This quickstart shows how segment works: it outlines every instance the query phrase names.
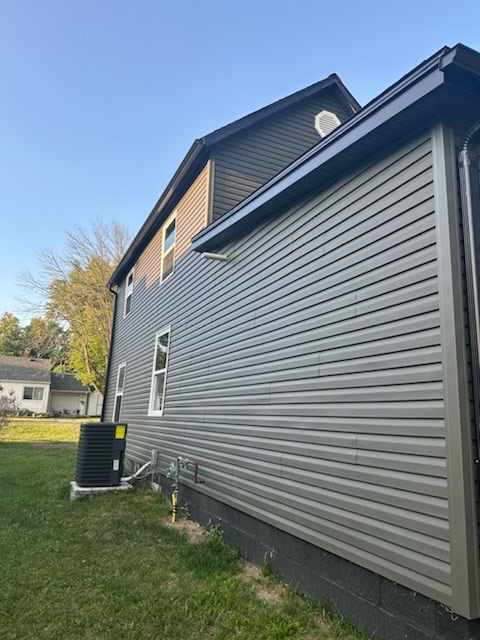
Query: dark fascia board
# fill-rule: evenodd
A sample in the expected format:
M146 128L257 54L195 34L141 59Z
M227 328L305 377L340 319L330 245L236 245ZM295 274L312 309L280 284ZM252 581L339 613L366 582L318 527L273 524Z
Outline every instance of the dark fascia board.
M164 191L136 236L109 280L108 285L110 289L119 284L131 268L140 254L164 221L172 211L207 161L212 147L258 123L302 102L323 91L334 89L339 92L347 109L353 114L360 109L360 105L345 87L337 74L331 74L326 78L305 88L262 108L199 139L195 140Z
M457 69L463 69L469 73L480 77L480 56L479 52L462 44L458 44L453 48L441 59L440 64L442 69L447 70L448 67L453 64Z
M363 139L414 104L440 87L445 83L445 72L457 64L474 74L480 74L480 54L460 44L452 48L445 47L410 72L381 94L296 161L222 217L197 235L192 242L193 249L199 252L211 250L226 242L232 241L238 234L251 226L254 222L270 212L275 201L287 201L288 190L298 192L299 187L308 177L347 150L351 151L353 145Z
M141 252L151 239L160 226L160 220L167 217L176 205L184 191L182 184L193 182L191 175L194 169L205 162L205 144L203 139L196 139L192 145L159 199L127 250L117 267L110 278L107 286L111 289L120 282L124 276L131 268ZM180 193L176 199L173 197Z
M290 95L264 107L217 130L201 139L209 146L219 143L232 136L237 134L267 118L275 115L306 100L324 90L331 87L338 87L345 99L350 109L352 114L359 110L360 106L358 103L348 91L337 74L331 74L326 78Z
M358 102L345 86L337 74L332 74L338 81L334 89L338 94L339 101L343 104L346 113L350 112L352 116L353 115L362 109L361 105Z

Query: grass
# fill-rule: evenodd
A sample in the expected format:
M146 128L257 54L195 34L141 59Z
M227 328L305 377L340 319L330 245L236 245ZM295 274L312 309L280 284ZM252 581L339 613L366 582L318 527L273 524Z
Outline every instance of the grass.
M80 424L85 421L98 420L97 418L67 419L39 418L12 418L7 426L0 436L0 440L12 442L54 442L77 443L79 435Z
M154 640L170 637L193 640L234 638L240 640L350 640L365 638L338 617L329 615L326 606L300 597L271 577L249 567L224 542L218 531L212 528L198 545L189 542L185 531L168 525L169 504L160 496L152 493L144 483L128 493L105 495L69 502L69 482L73 477L76 457L75 442L78 432L78 422L24 421L13 422L2 435L0 443L0 519L2 532L0 539L0 636L3 640Z

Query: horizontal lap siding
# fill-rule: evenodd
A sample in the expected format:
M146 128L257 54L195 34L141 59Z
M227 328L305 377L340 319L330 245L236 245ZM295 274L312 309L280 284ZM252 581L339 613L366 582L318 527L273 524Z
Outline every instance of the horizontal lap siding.
M150 385L153 357L151 331L155 332L160 328L157 323L158 314L155 307L159 294L169 288L172 277L160 286L160 266L162 250L162 228L155 235L134 266L134 285L131 311L127 317L123 317L125 286L124 281L119 288L116 312L108 386L109 393L105 399L105 416L109 419L113 416L114 400L118 368L122 363L126 361L126 384L129 390L128 401L125 393L122 411L122 418L125 412L125 406L129 401L130 411L145 414L148 410ZM183 255L189 250L192 237L206 226L208 214L209 183L211 168L209 161L205 166L177 206L176 260L181 260ZM147 362L145 354L152 352L151 358ZM123 360L117 358L118 353L124 354Z
M213 219L215 220L232 208L318 142L320 138L314 127L314 118L322 109L336 113L342 122L347 118L341 106L332 98L324 95L315 97L279 115L269 123L262 123L245 131L216 148L213 156L215 163L215 181L213 205Z
M176 236L175 259L179 260L190 247L192 237L204 229L207 223L210 165L209 161L198 176L176 207ZM154 282L158 282L160 277L160 266L162 249L163 227L154 235L154 237L135 265L135 295L139 284L145 278L147 286L151 286ZM132 298L132 304L136 304L136 300Z
M450 555L445 450L444 407L437 282L435 213L430 139L412 141L381 161L240 238L235 245L220 248L230 257L229 262L208 261L189 251L180 261L175 275L159 287L139 285L130 324L119 321L112 363L128 362L123 417L129 424L128 455L139 463L149 458L151 448L160 449L161 471L179 454L198 460L204 484L197 489L280 528L429 596L448 602L450 591ZM168 324L172 329L164 418L147 417L155 333Z
M177 238L175 252L177 261L190 247L192 237L199 233L207 225L209 188L210 162L209 160L199 175L186 194L181 200L176 208L177 214Z

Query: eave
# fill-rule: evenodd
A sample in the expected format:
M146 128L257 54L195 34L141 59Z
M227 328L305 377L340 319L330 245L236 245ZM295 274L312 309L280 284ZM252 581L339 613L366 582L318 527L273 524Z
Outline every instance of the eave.
M119 284L132 267L144 249L186 192L208 160L212 149L217 145L229 138L240 133L266 119L271 117L308 99L318 93L328 90L334 91L347 112L355 113L360 107L358 103L346 88L336 74L332 74L326 78L231 123L199 139L195 140L170 181L136 236L109 280L108 285L110 289Z
M177 204L200 170L204 165L208 156L204 139L197 139L192 145L169 183L139 231L107 283L109 288L116 286L134 264L140 254L158 230L162 223Z
M197 235L192 242L193 249L200 252L213 250L231 241L265 218L287 207L297 198L332 181L342 172L349 169L397 139L400 131L406 132L408 127L419 126L437 116L439 100L449 100L447 85L474 81L477 85L480 74L480 55L462 44L452 48L443 48L377 97L322 141L221 218Z

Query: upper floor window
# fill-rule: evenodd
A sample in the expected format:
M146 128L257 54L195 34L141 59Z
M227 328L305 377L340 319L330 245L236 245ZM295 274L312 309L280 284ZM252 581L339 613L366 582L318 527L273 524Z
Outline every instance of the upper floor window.
M131 309L132 303L133 285L134 277L133 268L129 273L126 278L125 295L125 305L124 314L125 316L129 314Z
M117 376L117 381L115 399L113 418L114 423L120 420L121 407L123 398L123 394L125 382L126 364L125 362L119 366Z
M167 277L173 273L174 268L175 252L176 230L176 216L175 214L167 220L163 228L162 239L161 277L161 281L164 281Z
M155 352L152 376L150 398L149 415L162 415L164 403L167 371L170 336L170 329L166 329L156 335Z
M43 401L43 394L44 390L43 387L24 387L23 400L34 400Z

